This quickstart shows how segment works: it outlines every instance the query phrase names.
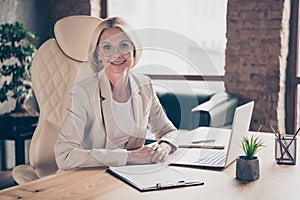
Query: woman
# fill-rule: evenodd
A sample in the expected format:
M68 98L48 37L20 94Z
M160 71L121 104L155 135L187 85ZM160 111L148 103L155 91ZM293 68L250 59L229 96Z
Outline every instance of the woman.
M71 101L66 118L61 128L55 147L55 154L58 167L63 170L67 170L78 167L111 166L116 166L130 164L142 164L163 162L167 159L167 155L176 150L175 140L177 132L176 129L166 116L154 92L149 78L145 76L130 73L131 68L135 66L139 58L141 51L138 47L138 43L132 33L127 31L128 25L121 19L117 17L104 19L96 29L91 41L90 48L90 63L93 69L97 72L95 76L82 81L76 84L71 91ZM159 140L157 144L148 147L144 145L146 135L147 127Z

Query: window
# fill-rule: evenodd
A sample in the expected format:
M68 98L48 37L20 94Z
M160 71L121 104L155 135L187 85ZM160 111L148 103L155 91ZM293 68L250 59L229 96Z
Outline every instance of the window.
M143 54L139 63L135 70L148 74L181 75L205 75L222 76L224 73L225 60L226 32L226 20L227 0L190 0L187 2L180 0L107 0L108 12L108 16L121 16L127 20L136 32L142 44L143 50Z

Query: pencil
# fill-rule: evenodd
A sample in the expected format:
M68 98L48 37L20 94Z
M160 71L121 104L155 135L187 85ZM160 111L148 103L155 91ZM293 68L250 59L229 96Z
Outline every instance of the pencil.
M213 139L209 139L205 140L193 141L192 140L192 144L203 143L208 143L215 142L215 140Z
M182 144L177 147L182 148L196 148L211 149L224 149L225 147L226 146L216 145L208 145L192 144Z

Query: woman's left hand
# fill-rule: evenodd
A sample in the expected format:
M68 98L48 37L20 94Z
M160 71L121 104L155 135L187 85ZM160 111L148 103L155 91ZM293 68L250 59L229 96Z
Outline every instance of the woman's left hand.
M152 151L153 149L153 153L150 161L153 163L163 162L167 161L167 158L171 150L171 147L168 143L164 142L159 143L161 144L156 144L152 146L151 147Z

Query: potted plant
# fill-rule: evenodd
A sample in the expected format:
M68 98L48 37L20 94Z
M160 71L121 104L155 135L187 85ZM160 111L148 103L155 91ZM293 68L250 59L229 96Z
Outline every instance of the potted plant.
M25 112L29 110L24 104L27 96L31 93L30 70L31 63L34 52L35 54L36 48L35 43L38 41L37 37L20 23L18 22L12 23L14 24L6 23L0 25L0 102L10 101L15 100L16 102L15 109L11 112Z
M240 180L248 181L252 181L258 179L260 175L259 162L258 158L255 155L260 148L264 146L263 141L256 136L252 135L250 138L246 137L243 138L242 143L242 148L245 154L246 155L240 156L237 158L236 167L236 178Z

